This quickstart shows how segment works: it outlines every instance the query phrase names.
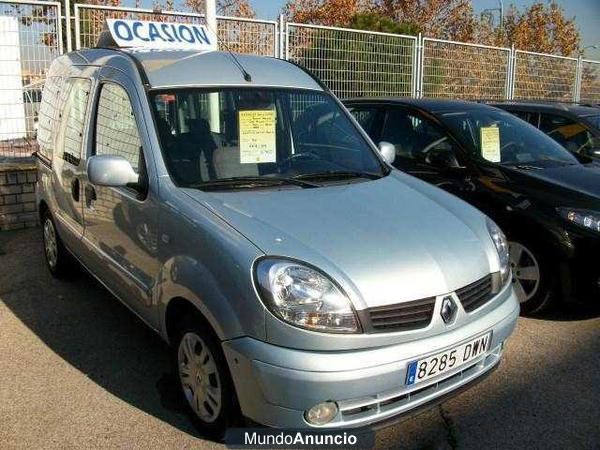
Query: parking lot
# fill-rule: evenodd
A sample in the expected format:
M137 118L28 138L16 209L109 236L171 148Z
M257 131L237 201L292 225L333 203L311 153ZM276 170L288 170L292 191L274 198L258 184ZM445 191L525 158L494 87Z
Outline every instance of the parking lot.
M0 233L0 416L0 447L5 448L62 447L98 448L212 448L220 445L205 440L194 430L173 393L165 344L87 274L83 274L70 283L53 280L44 266L39 229ZM600 312L581 305L569 305L539 318L521 318L500 368L482 384L434 409L378 432L376 440L378 448L524 448L600 448Z

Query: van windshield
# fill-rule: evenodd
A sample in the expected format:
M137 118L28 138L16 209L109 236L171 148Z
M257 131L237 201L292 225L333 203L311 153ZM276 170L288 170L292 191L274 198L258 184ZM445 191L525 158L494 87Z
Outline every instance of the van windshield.
M322 92L285 89L228 88L215 90L199 89L178 89L157 91L151 94L155 117L164 157L172 178L181 187L211 188L227 188L231 182L243 181L245 188L264 185L273 182L309 187L320 186L324 181L346 179L373 179L386 175L387 170L365 139L330 95Z

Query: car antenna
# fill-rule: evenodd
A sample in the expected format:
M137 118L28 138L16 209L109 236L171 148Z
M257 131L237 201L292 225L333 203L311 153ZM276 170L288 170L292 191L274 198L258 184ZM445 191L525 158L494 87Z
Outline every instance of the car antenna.
M246 71L244 67L235 55L231 50L227 43L222 40L219 36L217 30L211 30L214 32L217 39L218 43L223 45L226 50L236 66L240 69L244 79L247 82L251 82L252 78L250 74ZM206 26L208 27L208 23Z

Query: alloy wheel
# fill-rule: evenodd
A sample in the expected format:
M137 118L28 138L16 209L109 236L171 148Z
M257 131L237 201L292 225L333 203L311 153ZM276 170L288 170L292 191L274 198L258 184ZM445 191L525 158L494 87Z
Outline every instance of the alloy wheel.
M220 377L214 357L209 348L199 335L193 332L187 332L181 339L178 350L178 370L181 383L186 399L193 410L200 419L206 423L212 423L218 418L222 407L222 393Z
M535 296L540 286L540 271L539 262L531 251L523 245L517 242L509 242L510 260L512 272L512 281L515 292L520 303L525 303Z

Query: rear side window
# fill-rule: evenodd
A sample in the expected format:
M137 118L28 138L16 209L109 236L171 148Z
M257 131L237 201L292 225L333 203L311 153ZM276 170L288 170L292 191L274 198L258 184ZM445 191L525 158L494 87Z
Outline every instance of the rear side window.
M536 127L538 127L538 114L536 113L532 113L525 111L508 111L512 114Z
M130 99L125 89L118 85L111 83L105 83L101 89L97 112L95 139L95 155L116 155L121 156L128 160L137 173L141 154L141 142Z
M55 119L58 115L56 112L59 102L61 89L63 81L62 77L48 77L45 82L42 97L38 118L38 128L37 139L39 147L39 154L51 161L53 154L53 148L56 132Z
M592 147L593 145L591 134L584 125L566 117L553 114L542 114L539 128L567 149L573 152L578 152Z
M78 165L81 158L81 151L85 121L88 100L91 84L90 80L73 78L67 81L68 90L64 90L68 93L61 116L60 128L57 143L57 148L62 150L62 158L67 161L73 164Z

